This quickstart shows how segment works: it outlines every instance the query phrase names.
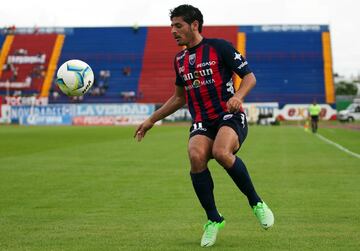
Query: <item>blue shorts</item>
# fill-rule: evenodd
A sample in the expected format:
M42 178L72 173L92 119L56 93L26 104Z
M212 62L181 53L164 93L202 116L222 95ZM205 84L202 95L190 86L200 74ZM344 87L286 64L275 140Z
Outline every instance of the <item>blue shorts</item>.
M215 140L217 133L222 126L229 126L237 133L240 146L242 145L246 138L248 131L248 126L245 113L226 113L217 119L216 120L200 122L194 123L190 128L190 138L196 135L203 135L208 137L213 140ZM239 150L238 148L236 152Z

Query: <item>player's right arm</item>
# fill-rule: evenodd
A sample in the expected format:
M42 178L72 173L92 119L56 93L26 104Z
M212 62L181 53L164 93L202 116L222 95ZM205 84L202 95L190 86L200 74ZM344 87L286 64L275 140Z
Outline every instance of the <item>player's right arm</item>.
M186 101L184 90L184 88L180 86L176 85L175 88L174 94L167 100L163 106L162 106L157 110L147 119L141 124L138 126L135 132L134 137L135 138L139 141L143 140L142 139L145 135L147 131L151 129L156 122L164 118L173 113L185 105Z

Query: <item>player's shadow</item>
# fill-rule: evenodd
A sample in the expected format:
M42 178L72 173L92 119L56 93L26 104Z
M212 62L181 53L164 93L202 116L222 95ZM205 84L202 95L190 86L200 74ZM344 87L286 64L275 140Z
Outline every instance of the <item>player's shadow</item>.
M188 240L178 241L176 247L176 248L181 247L183 247L183 250L187 250L185 251L192 250L204 250L204 248L200 246L200 238L198 241L194 240ZM238 250L240 245L232 242L230 243L223 241L220 240L222 239L218 239L215 245L210 248L213 250L222 250L226 251L231 250Z

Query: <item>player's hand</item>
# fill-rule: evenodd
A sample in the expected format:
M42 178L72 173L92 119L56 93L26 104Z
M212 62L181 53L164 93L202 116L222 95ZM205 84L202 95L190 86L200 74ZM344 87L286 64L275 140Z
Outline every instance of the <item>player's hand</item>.
M135 138L140 142L145 135L147 131L153 127L154 123L149 119L148 119L143 122L143 123L138 126L135 132L134 137Z
M236 112L240 111L240 110L242 106L242 100L239 98L234 96L230 98L226 104L227 106L228 112L232 113L236 113Z

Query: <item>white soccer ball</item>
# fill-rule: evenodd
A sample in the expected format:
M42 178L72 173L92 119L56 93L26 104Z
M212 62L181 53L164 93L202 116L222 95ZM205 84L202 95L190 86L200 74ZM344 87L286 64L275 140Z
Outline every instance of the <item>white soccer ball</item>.
M69 96L82 96L90 89L94 82L94 74L92 70L88 64L80 60L69 60L61 65L57 72L57 77L56 82L59 87L63 93Z

